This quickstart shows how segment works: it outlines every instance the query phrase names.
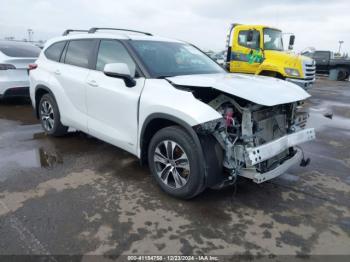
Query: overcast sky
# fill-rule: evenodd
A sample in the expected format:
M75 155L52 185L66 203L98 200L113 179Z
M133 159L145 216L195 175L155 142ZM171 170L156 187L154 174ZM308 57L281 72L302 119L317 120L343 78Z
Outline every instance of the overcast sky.
M1 0L0 17L0 37L13 36L20 39L25 38L27 29L33 28L35 40L46 39L59 35L67 28L76 28L85 29L95 26L127 28L147 31L155 34L183 40L193 43L203 49L222 50L225 45L225 38L228 27L232 22L255 24L264 24L282 29L285 32L293 32L296 36L295 50L299 51L311 46L320 49L329 49L334 51L338 50L338 40L344 40L343 51L350 52L350 0L342 0L327 1L319 0L273 0L269 1L257 0L137 0L101 0L97 1L79 0Z

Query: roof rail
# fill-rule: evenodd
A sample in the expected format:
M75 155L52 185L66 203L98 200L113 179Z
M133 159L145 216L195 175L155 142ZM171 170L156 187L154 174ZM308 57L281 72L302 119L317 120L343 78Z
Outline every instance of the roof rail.
M137 33L144 34L149 36L153 36L152 35L151 33L139 31L126 29L114 28L100 28L94 27L89 30L88 29L88 33L94 33L98 31L99 30L109 30L124 31Z
M72 32L88 32L88 30L78 30L72 29L68 29L64 31L62 35L63 36L65 36L71 33Z

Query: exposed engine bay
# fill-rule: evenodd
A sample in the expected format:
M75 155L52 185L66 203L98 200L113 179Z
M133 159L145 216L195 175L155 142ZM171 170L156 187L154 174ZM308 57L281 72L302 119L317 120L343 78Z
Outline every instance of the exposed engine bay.
M208 104L222 115L222 118L202 124L196 129L197 133L207 135L212 134L220 144L224 151L224 167L231 172L231 180L238 175L253 179L254 182L259 183L269 180L283 173L291 166L297 163L305 167L309 163L310 159L305 159L302 150L296 146L304 142L315 139L315 132L313 128L309 129L305 129L308 113L303 108L303 102L297 102L272 106L265 106L256 104L246 100L222 93L211 93L215 98L208 93L204 96L196 92L196 90L191 90L194 96L198 99Z

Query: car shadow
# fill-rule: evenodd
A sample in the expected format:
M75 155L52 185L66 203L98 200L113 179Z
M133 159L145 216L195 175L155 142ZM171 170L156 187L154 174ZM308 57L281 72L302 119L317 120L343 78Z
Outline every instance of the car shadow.
M4 98L0 99L0 119L16 121L18 121L25 125L34 124L35 124L39 123L34 114L32 108L30 99L25 97L10 97L8 98Z

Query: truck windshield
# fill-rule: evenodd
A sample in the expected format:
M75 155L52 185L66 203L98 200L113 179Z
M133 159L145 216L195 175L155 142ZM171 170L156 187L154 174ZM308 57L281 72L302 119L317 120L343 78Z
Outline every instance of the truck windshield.
M153 78L159 78L172 76L196 74L203 74L222 73L226 71L222 68L206 55L198 49L188 44L182 43L158 41L137 40L133 40L129 42L146 67Z
M282 33L280 30L268 28L265 28L264 31L264 49L267 50L272 50L283 51L283 42Z

